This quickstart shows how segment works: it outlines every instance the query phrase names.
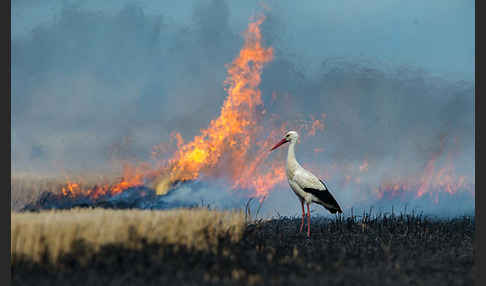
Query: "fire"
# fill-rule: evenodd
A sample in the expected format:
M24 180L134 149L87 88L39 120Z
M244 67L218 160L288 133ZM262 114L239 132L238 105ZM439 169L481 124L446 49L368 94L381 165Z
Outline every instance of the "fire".
M148 167L146 164L142 164L136 168L133 168L130 164L125 164L123 172L123 176L118 183L112 184L107 184L99 186L95 186L90 188L84 188L81 184L68 181L65 187L61 187L61 194L64 196L69 196L74 197L81 196L85 196L89 197L93 199L97 199L106 195L112 196L120 193L124 190L129 188L143 185L144 181L144 175Z
M268 149L269 141L261 142L263 131L258 119L265 113L261 96L261 92L258 88L261 81L261 75L264 65L273 59L273 48L262 46L260 26L264 20L263 16L248 24L248 29L244 32L245 43L237 56L228 67L228 75L225 81L225 89L228 95L224 102L219 115L216 119L212 120L207 128L200 131L200 135L196 136L189 142L184 142L181 135L176 132L170 137L177 142L177 149L171 157L156 166L132 167L128 163L125 167L123 178L120 183L89 189L83 189L78 183L68 183L66 187L62 189L62 194L74 196L81 194L95 197L107 194L117 194L128 188L141 185L152 180L152 185L159 195L165 194L174 182L196 179L203 175L215 175L223 173L227 177L234 182L233 188L248 188L253 190L256 195L265 195L271 187L284 179L285 175L283 168L272 164L266 170L261 170L260 166L268 155ZM154 147L152 151L152 158L157 160L170 149L166 143ZM252 150L252 146L260 146L256 152Z
M286 177L285 169L281 160L275 161L265 161L269 154L268 150L272 147L273 143L279 138L285 129L285 126L281 126L280 130L273 130L267 140L260 142L256 157L249 161L246 167L241 169L239 173L239 177L235 180L232 189L240 188L247 189L252 189L255 191L255 195L261 198L265 197L268 194L269 190L277 184L284 181ZM262 166L266 164L265 168L260 168L260 172L258 172L258 167Z
M421 180L421 185L417 193L417 197L420 197L430 189L430 187L434 173L434 170L435 158L430 160L427 164L425 169L424 174Z
M268 160L269 150L274 143L278 141L287 130L287 126L282 125L269 131L264 128L260 120L266 113L263 104L261 92L259 88L263 67L273 59L273 48L262 46L260 26L264 20L263 16L250 23L244 34L244 45L235 59L227 67L227 77L224 83L227 96L221 108L219 116L210 121L209 125L190 141L185 142L180 133L173 132L169 143L162 143L152 148L152 160L157 163L125 164L122 177L118 183L87 188L78 183L69 181L61 191L62 196L88 196L95 199L100 197L118 194L129 188L148 184L156 190L157 194L164 196L175 182L198 179L204 176L213 177L222 177L230 182L230 189L242 189L249 190L251 194L262 199L277 185L285 181L286 176L284 160L282 151L274 153L273 160ZM426 194L435 195L439 192L454 194L464 188L470 188L464 176L457 176L450 158L445 167L437 168L441 152L435 153L425 166L423 172L413 178L386 180L377 187L373 186L376 199L400 196L404 194L413 194L416 199ZM371 167L366 159L360 164L340 166L334 161L328 169L316 165L314 173L326 174L323 178L330 179L331 174L337 182L339 177L343 179L343 185L354 184L361 186L367 183L367 175L373 173L374 163ZM326 114L322 113L320 118L316 118L311 115L311 120L301 120L295 124L295 130L306 136L315 136L318 131L324 131ZM324 152L324 148L320 146L313 149L314 153ZM274 91L270 97L274 102L278 96ZM177 145L175 150L170 146Z
M417 193L417 197L420 197L427 193L431 193L431 185L436 186L442 190L452 195L458 192L462 188L466 187L466 176L456 176L454 168L452 162L448 162L444 167L440 169L436 172L434 167L435 160L431 160L427 165L422 185Z
M228 76L225 82L228 95L223 104L219 117L211 121L207 129L200 130L201 134L195 137L192 141L185 143L180 139L181 144L177 151L168 163L168 175L164 174L157 180L156 189L158 194L164 194L172 182L179 180L197 179L201 173L210 174L217 166L224 156L228 169L232 171L230 175L234 178L241 172L244 165L251 161L249 155L251 146L256 143L257 135L262 131L258 126L258 113L263 105L259 88L263 66L273 59L273 48L262 47L261 40L262 36L259 28L265 17L261 17L254 22L250 23L244 34L245 42L238 56L228 67ZM177 132L176 136L181 137Z
M367 160L364 160L363 164L359 166L359 171L362 172L366 172L368 169L368 164Z
M450 154L447 157L447 161L444 166L436 170L436 165L438 160L438 156L434 156L429 160L425 166L421 176L417 176L418 180L409 179L407 180L395 180L395 182L382 183L375 191L378 199L393 197L397 197L403 195L412 194L414 198L421 198L427 194L433 199L434 203L439 203L438 197L440 193L445 193L450 195L454 195L461 191L472 193L474 193L474 188L471 183L467 183L465 176L457 175L455 171Z
M75 194L79 192L80 190L79 184L75 183L68 182L66 187L63 187L61 191L64 196L67 196L71 194Z
M311 116L312 120L312 124L310 130L308 131L308 135L311 136L315 136L317 130L323 131L324 129L324 125L323 120L324 120L326 116L323 112L322 117L322 121L318 119L315 119L315 121L313 116Z

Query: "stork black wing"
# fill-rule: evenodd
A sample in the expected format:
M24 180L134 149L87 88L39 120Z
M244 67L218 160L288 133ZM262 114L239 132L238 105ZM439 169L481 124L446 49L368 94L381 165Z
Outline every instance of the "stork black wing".
M342 210L337 202L328 190L327 186L325 184L322 180L320 180L323 185L324 185L325 189L326 190L319 190L311 188L304 188L303 190L306 192L310 193L315 196L321 201L322 201L324 207L333 214L337 212L342 214Z

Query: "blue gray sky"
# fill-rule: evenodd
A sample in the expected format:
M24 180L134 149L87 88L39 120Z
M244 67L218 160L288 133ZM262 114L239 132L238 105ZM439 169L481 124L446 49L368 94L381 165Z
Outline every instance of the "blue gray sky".
M369 1L351 0L342 1L334 0L323 1L309 0L303 3L296 1L227 1L228 15L228 24L234 32L242 31L247 24L249 18L263 3L270 9L271 13L279 15L279 38L285 46L286 53L298 55L300 59L311 65L324 54L330 57L362 57L374 59L389 65L412 65L421 67L434 74L469 80L474 80L475 26L475 16L474 1L445 1L435 0L429 1L373 0ZM28 37L37 26L53 24L59 17L66 5L77 5L81 8L106 14L114 15L130 3L138 4L149 15L161 15L169 22L185 25L193 25L193 10L197 3L202 3L206 1L88 1L20 1L12 1L12 38Z

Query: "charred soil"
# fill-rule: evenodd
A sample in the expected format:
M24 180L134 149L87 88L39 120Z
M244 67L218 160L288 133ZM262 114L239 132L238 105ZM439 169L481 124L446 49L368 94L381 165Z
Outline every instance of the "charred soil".
M283 217L276 219L246 223L236 233L234 228L209 228L198 231L198 236L207 238L206 246L200 247L163 239L159 240L149 239L131 226L125 240L110 242L96 246L84 239L73 238L69 250L60 253L54 262L48 249L49 239L45 238L44 246L37 248L40 258L34 260L27 251L21 254L13 252L11 258L11 272L14 285L230 285L364 285L471 285L475 270L473 244L475 230L474 217L461 217L445 219L430 218L414 214L388 215L380 214L373 216L365 214L359 217L313 218L311 225L311 238L299 232L300 219ZM173 228L183 228L184 224L174 224Z

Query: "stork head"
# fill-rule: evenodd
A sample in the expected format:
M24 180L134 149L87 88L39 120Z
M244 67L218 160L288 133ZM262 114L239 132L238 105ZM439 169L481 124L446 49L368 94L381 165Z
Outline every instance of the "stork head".
M273 147L270 151L272 151L279 147L280 146L288 142L297 142L297 141L299 137L298 133L295 131L288 131L285 135L285 137Z

